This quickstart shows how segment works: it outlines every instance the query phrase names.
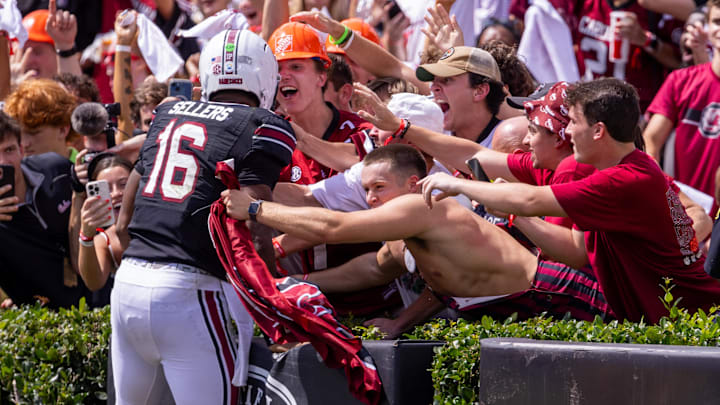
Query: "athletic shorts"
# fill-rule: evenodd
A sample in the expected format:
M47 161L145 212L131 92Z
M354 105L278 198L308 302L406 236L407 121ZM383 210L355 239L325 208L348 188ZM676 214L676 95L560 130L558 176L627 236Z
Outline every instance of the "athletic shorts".
M539 260L536 274L531 287L527 290L495 299L461 307L452 297L434 294L449 307L458 311L460 317L471 320L477 320L486 315L498 320L504 320L516 313L519 321L528 319L539 315L544 312L554 318L561 319L567 316L575 319L592 321L597 315L606 320L614 319L612 312L604 296L592 269L588 265L580 269L575 269L561 263Z

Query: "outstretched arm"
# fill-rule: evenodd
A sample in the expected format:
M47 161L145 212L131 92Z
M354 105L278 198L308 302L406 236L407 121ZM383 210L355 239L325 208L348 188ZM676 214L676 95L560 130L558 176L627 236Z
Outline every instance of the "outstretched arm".
M464 194L469 198L491 209L521 216L543 216L568 217L566 213L555 197L550 186L533 186L521 183L510 183L494 184L486 182L461 179L442 173L437 173L420 180L418 184L422 186L423 196L428 206L432 207L433 201L432 190L438 190L442 192L434 197L435 201L459 194Z
M419 195L405 195L396 198L375 209L347 213L309 207L290 207L270 202L263 203L256 217L258 222L279 230L299 237L315 244L324 243L357 243L390 240L398 240L420 235L433 227L433 216L429 214ZM248 208L255 199L244 189L223 191L222 197L230 216L240 220L249 220Z
M381 47L359 35L354 35L352 42L345 50L347 56L360 66L377 77L395 77L404 79L414 84L424 95L429 93L429 84L418 80L413 69L412 69ZM345 29L344 25L316 11L298 13L292 16L290 20L307 23L314 28L327 33L336 38L340 38L343 34Z
M651 11L659 13L669 14L682 21L685 21L695 9L697 4L692 0L638 0L638 4Z
M490 179L501 177L509 181L517 181L509 169L507 163L507 154L491 150L469 140L453 136L449 136L426 129L412 124L404 137L414 145L441 162L452 167L465 172L469 172L466 166L466 162L473 157L477 158ZM389 131L396 131L400 126L401 120L393 114L382 102L379 97L365 86L355 84L355 98L361 109L358 114L378 128Z

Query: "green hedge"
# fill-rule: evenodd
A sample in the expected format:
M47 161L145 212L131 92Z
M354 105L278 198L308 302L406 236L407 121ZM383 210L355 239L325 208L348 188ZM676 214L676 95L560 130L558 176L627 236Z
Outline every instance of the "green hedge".
M110 327L108 307L90 311L82 301L78 309L53 311L37 306L0 311L0 403L104 403L106 399L106 370ZM500 323L487 317L478 322L436 320L416 328L412 333L405 335L407 339L442 340L448 343L437 348L431 369L436 404L469 404L477 401L478 365L481 351L480 339L494 337L507 337L584 342L720 346L720 325L718 321L718 308L713 308L708 315L702 311L692 314L679 308L670 291L672 287L667 287L664 299L670 314L656 325L616 321L605 323L598 318L593 322L566 320L558 321L543 317L516 323L512 318ZM365 339L378 339L382 336L377 329L354 326L354 331ZM357 325L360 320L347 318L347 324Z
M106 391L108 340L110 334L109 307L95 310L88 310L83 299L77 308L54 311L35 305L0 312L0 403L49 404L105 403L107 398Z

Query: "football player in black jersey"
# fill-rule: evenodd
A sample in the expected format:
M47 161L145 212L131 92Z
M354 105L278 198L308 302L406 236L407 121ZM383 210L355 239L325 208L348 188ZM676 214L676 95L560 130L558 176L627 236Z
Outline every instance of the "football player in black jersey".
M163 372L177 404L237 403L238 387L245 384L249 346L252 335L252 321L226 278L210 239L207 222L210 206L226 187L214 175L217 162L226 161L235 169L240 184L259 199L269 199L281 169L290 162L296 141L292 128L288 123L270 111L278 84L278 68L275 58L265 42L250 31L227 30L216 35L204 47L200 60L200 74L204 101L176 101L159 105L128 186L118 225L120 231L127 227L129 244L117 273L111 298L112 344L113 368L118 404L148 404L155 381ZM271 270L275 267L269 230L249 221L255 245ZM228 327L231 316L239 329L239 346Z

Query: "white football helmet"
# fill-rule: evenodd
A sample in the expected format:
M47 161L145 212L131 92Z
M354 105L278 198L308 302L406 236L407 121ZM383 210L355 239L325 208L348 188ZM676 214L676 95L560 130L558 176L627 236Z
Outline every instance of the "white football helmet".
M272 107L279 79L277 61L268 45L262 38L248 30L224 30L213 37L204 47L201 53L199 67L203 101L209 101L213 93L223 90L243 90L256 95L259 101L259 107L268 109Z

